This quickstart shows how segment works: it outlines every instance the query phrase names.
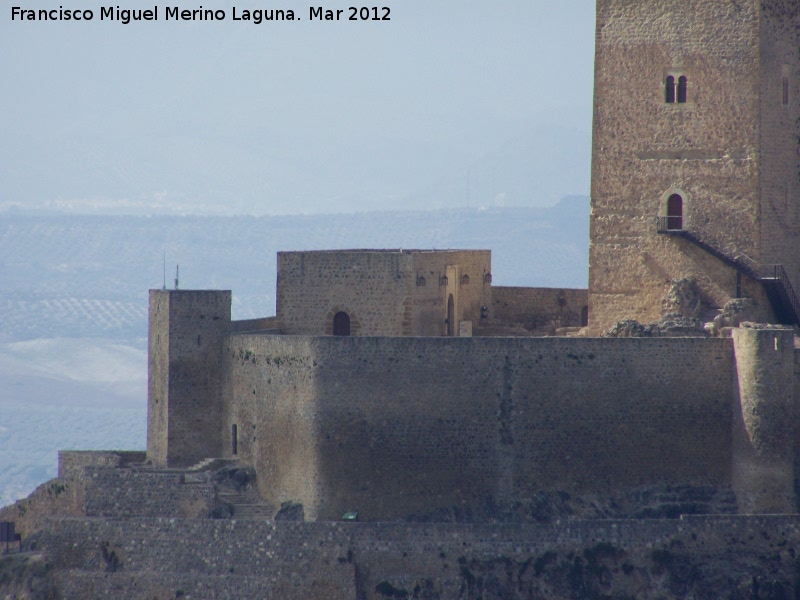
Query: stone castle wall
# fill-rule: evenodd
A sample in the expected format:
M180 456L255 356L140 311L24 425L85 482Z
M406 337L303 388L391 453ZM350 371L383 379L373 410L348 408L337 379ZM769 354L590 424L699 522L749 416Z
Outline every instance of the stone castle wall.
M400 335L411 327L410 308L405 306L411 286L411 255L398 252L346 252L333 251L329 252L278 252L277 316L284 333L306 335L331 335L333 331L333 316L341 310L350 316L352 335L362 335L362 328L369 335Z
M447 334L447 310L449 297L453 295L454 309L454 332L458 335L458 322L471 321L474 327L478 327L480 321L481 307L491 304L492 290L491 282L487 280L486 275L491 273L491 255L489 251L474 251L420 252L412 254L412 269L416 282L420 276L425 278L425 286L414 284L411 296L411 302L413 306L413 318L411 335L443 336ZM447 276L447 285L441 285L439 279L441 275Z
M800 204L797 200L800 195L800 89L800 58L796 49L800 46L800 6L792 0L776 0L761 3L761 29L759 41L762 51L760 56L759 75L761 163L760 180L761 197L760 214L761 227L760 238L762 262L783 264L795 288L799 289L800 279ZM786 99L783 90L784 77L788 87Z
M258 331L263 332L268 331L277 333L279 330L279 325L276 317L266 317L254 319L231 321L231 332L237 333Z
M707 597L754 597L760 592L768 597L792 597L796 582L796 550L800 544L800 523L795 515L771 517L693 517L676 520L626 521L565 521L549 524L494 524L288 523L167 519L130 520L64 519L54 522L35 542L54 557L54 578L64 597L156 598L197 597L231 598L254 597L384 600L388 597L438 598L444 600L471 597L503 598L632 597L645 593L664 598Z
M223 444L224 456L238 459L256 467L263 497L275 497L265 482L281 481L284 487L278 495L281 499L316 498L316 485L319 465L316 460L319 428L315 423L316 388L309 369L313 367L312 350L314 338L293 336L269 336L231 335L227 343L224 356L225 372L223 400L226 419L222 424L229 443ZM233 430L235 424L237 434L237 455L233 455ZM284 432L275 437L275 432L282 428ZM280 415L281 422L274 421L275 415ZM336 338L351 340L357 338Z
M139 451L58 451L58 478L65 478L83 475L85 467L105 467L109 468L124 467L132 463L140 463L146 461L146 453Z
M111 469L99 467L87 467L82 478L84 486L84 515L88 517L126 518L143 517L205 518L216 502L215 489L206 473L191 474L130 469Z
M585 311L588 307L588 290L581 289L534 288L492 286L492 301L489 313L490 318L503 322L523 325L527 329L533 330L551 327L580 327L586 325L584 321Z
M28 497L12 505L0 508L0 521L14 521L17 531L26 537L45 528L47 519L55 515L62 517L123 518L159 517L186 518L206 518L217 502L216 490L208 472L191 473L124 467L125 460L141 456L141 452L117 453L88 451L84 452L61 452L59 458L59 476L42 484ZM122 461L115 465L115 459Z
M571 493L603 492L656 483L731 484L731 448L734 366L731 339L645 339L353 338L232 335L225 348L226 431L237 425L239 457L256 467L262 497L276 505L288 500L303 502L309 519L338 519L346 511L357 510L364 520L389 519L492 498L496 501L530 497L539 490L564 490Z
M283 333L302 335L333 335L333 318L339 311L349 314L352 336L399 336L418 335L437 336L446 334L447 303L449 295L453 295L457 320L477 320L480 316L480 307L490 301L490 285L484 283L484 274L490 272L490 251L474 251L358 250L350 251L278 252L277 318ZM447 276L447 285L440 285L441 276Z
M169 296L163 293L158 293L151 290L149 294L148 343L148 400L147 423L147 456L157 464L166 464L168 451L168 430L170 418L168 402L170 379L171 375L169 367L171 358L170 354L169 337L170 325Z
M739 328L732 331L735 350L738 394L734 415L734 438L733 483L741 513L795 513L796 505L794 464L796 460L795 447L797 405L796 390L800 390L795 372L796 352L794 348L794 331L790 329L770 329Z

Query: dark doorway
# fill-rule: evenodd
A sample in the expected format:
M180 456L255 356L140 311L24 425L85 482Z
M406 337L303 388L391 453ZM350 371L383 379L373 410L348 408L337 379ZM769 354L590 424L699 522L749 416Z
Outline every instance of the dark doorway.
M350 316L345 312L341 311L336 313L333 320L333 336L349 336L351 331L350 328Z
M450 294L448 299L447 312L447 336L454 336L455 332L454 325L455 318L454 303L454 298L452 294Z
M238 428L236 424L232 424L232 455L238 455Z
M678 194L673 194L668 198L667 207L667 230L682 230L683 228L682 218L683 210L683 198Z

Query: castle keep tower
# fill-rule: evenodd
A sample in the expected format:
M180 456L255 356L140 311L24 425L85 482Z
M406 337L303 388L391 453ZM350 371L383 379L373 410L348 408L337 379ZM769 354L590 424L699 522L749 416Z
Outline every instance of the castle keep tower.
M705 308L722 308L732 297L753 297L761 319L789 323L797 321L790 288L800 285L800 103L798 98L800 7L799 0L597 0L589 301L591 333L598 334L625 318L648 322L659 319L661 300L673 281L685 277L695 278Z
M221 455L220 423L222 419L221 406L222 347L231 325L231 291L149 290L148 398L147 457L156 465L187 466L208 457Z

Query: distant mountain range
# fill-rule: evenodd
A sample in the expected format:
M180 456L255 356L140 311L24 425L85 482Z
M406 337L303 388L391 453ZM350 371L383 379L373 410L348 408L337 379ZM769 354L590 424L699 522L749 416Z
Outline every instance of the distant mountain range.
M169 217L50 215L7 213L0 214L0 342L57 337L97 337L132 340L146 336L147 289L173 286L177 263L180 267L180 288L232 289L234 296L233 318L248 318L275 314L276 251L353 248L486 248L492 250L494 283L500 285L555 287L585 287L587 282L589 201L586 197L573 196L549 208L493 208L270 217Z

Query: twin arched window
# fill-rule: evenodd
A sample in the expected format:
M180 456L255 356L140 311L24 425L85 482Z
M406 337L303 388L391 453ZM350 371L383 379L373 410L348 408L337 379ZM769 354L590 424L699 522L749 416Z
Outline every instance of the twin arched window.
M676 102L681 103L687 103L687 90L688 82L687 77L682 75L677 78L677 84L675 75L670 75L666 77L665 90L665 102L671 104Z

